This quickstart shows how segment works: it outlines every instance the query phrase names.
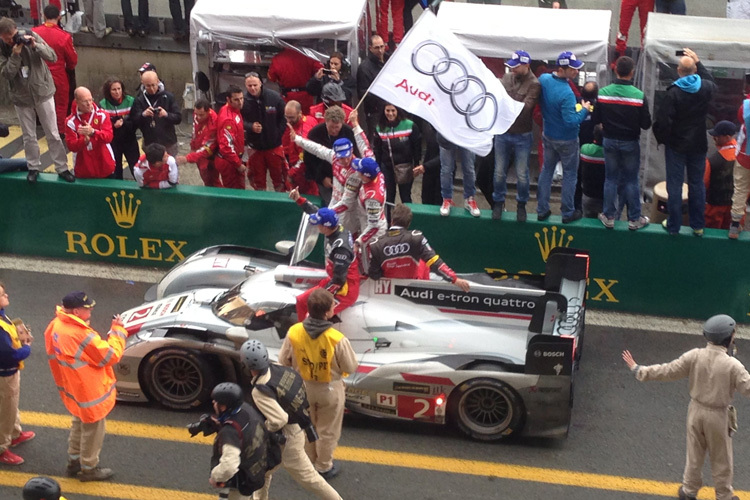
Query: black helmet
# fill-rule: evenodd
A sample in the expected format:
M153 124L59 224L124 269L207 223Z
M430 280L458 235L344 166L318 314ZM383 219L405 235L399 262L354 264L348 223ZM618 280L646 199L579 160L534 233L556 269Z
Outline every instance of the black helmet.
M247 340L241 347L241 360L244 370L256 370L260 371L264 370L269 366L268 353L266 348L259 340Z
M734 331L736 326L735 320L729 316L724 314L720 314L710 317L704 324L703 329L703 333L707 340L712 344L721 345L730 338Z
M41 476L30 479L25 485L23 489L23 500L59 500L61 496L61 488L58 482L50 478Z
M211 398L218 403L232 409L239 407L244 402L244 395L240 386L234 383L227 382L216 385L211 394Z

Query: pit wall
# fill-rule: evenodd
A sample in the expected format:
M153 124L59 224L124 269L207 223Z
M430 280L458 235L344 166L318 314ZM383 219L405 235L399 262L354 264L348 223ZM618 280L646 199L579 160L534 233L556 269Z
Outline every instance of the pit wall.
M588 307L645 314L703 319L718 313L728 313L741 322L750 322L750 272L746 261L750 251L750 235L742 233L737 241L728 240L726 231L708 229L702 238L694 237L686 226L678 236L670 236L656 223L636 232L627 230L627 222L617 222L614 230L606 230L597 220L587 219L563 226L558 215L543 222L516 223L514 213L505 213L503 221L492 221L488 210L475 220L463 209L454 209L450 217L441 217L436 206L413 205L414 217L412 227L421 229L441 256L456 272L472 272L487 269L508 275L530 273L543 273L549 251L556 246L587 249L591 256ZM0 236L0 253L38 256L118 264L169 267L205 246L225 243L273 249L276 241L295 238L301 211L285 194L187 186L162 191L138 189L133 182L108 180L77 180L75 184L66 183L53 174L41 174L36 185L27 184L24 173L0 175ZM323 253L319 250L310 258L321 262Z

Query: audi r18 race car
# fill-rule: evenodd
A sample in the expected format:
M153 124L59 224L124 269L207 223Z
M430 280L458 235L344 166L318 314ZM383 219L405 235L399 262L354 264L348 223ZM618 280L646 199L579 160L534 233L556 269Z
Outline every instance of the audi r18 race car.
M570 423L574 375L583 341L588 253L568 248L556 248L549 254L545 276L525 275L499 281L484 273L460 275L471 282L471 290L466 293L438 278L427 280L391 279L363 280L357 303L342 312L336 328L346 334L359 358L359 368L346 379L346 405L349 411L370 416L437 423L454 422L462 432L478 440L497 440L512 435L565 437ZM280 253L232 246L209 247L193 254L171 270L147 296L153 300L122 314L129 335L123 358L116 367L118 398L123 401L141 402L152 400L174 409L187 409L208 403L213 386L222 381L248 382L239 364L239 347L248 339L261 340L275 357L290 326L297 322L295 297L326 276L323 269L302 261L316 243L317 231L303 216L296 243L279 243Z

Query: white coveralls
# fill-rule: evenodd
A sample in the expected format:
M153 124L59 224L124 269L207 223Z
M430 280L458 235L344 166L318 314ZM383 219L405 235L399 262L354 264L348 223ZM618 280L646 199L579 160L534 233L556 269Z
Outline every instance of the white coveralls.
M342 500L340 496L315 469L305 452L306 435L298 424L288 424L288 415L274 398L263 393L254 387L251 395L257 408L266 418L266 427L269 432L275 432L281 429L286 439L286 443L282 448L282 465L297 483L311 493L324 500ZM254 492L252 500L268 500L273 470L267 472L264 487ZM270 379L270 371L267 371L253 379L253 385L267 383Z
M660 380L665 382L689 377L689 391L691 399L687 416L687 440L686 461L682 485L684 493L689 496L696 496L702 485L702 469L706 452L708 451L717 500L732 500L733 458L732 440L729 434L728 406L731 404L735 390L750 398L750 375L740 361L728 355L726 347L709 344L704 348L697 348L685 353L677 359L665 364L634 367L636 378L640 381Z

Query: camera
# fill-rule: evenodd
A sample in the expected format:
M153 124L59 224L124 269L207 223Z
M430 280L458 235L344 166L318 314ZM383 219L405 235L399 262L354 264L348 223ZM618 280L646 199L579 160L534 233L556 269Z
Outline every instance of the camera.
M329 74L333 73L333 70L325 68L323 69L323 73Z
M208 436L218 431L219 426L217 422L212 419L211 415L207 414L202 414L199 421L187 425L187 429L191 436L194 437L198 434L202 432L204 436Z
M27 35L26 31L20 30L14 34L12 39L14 45L31 45L32 41L31 39L27 39L26 36Z
M684 56L686 55L684 50L677 50L675 53L676 56Z

